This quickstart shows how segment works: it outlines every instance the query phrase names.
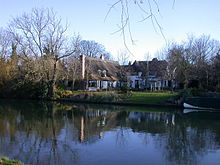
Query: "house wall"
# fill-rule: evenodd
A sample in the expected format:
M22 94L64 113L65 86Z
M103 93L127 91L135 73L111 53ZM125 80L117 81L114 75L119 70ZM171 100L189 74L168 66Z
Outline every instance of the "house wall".
M139 87L138 87L139 89L150 88L156 88L160 90L161 88L168 87L168 80L164 80L159 78L154 77L150 77L146 79L144 79L139 76L141 74L137 74L139 75L128 76L129 82L130 80L129 86L132 90L133 89L137 88L136 84L137 80L139 83Z
M137 75L133 75L135 76L128 76L129 84L128 82L129 87L134 89L135 88L136 88L135 80L136 82L136 80L139 81L139 88L143 88L143 84L142 86L143 82L143 80Z
M117 81L114 81L112 84L113 88L116 88L117 86Z
M107 89L108 87L108 81L102 81L102 84L101 89Z
M107 89L111 87L112 88L116 88L117 86L117 81L108 81L94 80L89 80L90 84L89 82L88 90L91 91L96 91L100 89ZM90 85L93 84L92 86Z

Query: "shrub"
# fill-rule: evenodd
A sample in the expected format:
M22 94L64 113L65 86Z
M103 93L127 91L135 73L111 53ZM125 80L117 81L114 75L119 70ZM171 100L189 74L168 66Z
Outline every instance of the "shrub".
M122 93L128 93L130 90L128 86L125 85L120 88L122 89L120 89Z
M47 87L46 83L42 82L36 82L26 81L22 83L20 83L20 80L12 80L14 81L10 81L4 84L0 85L0 96L4 98L45 98L47 95L48 90Z
M88 92L84 93L81 93L71 98L76 101L84 101L99 102L115 102L119 100L120 99L119 94L118 94L115 92L105 92L107 93L103 92Z
M91 94L89 98L88 96L88 101L101 102L115 102L117 99L117 94L113 93L107 93L106 94L102 94L92 95L91 97Z
M192 97L201 96L205 96L207 92L205 89L190 88L186 89L184 89L180 91L179 90L178 96L181 98Z
M219 92L220 92L220 84L216 85L216 91Z
M9 160L9 159L5 157L1 157L3 158L0 158L0 165L24 165L24 164L17 160Z
M71 97L73 94L73 92L69 90L65 90L58 88L55 89L54 99L63 98Z

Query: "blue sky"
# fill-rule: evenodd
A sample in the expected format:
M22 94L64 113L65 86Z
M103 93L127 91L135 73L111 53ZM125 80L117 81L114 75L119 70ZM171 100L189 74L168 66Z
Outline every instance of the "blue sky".
M117 25L120 23L120 10L119 6L113 9L104 22L104 20L109 8L117 0L12 0L0 0L0 20L1 24L0 26L5 27L11 18L19 15L25 12L29 12L32 8L37 7L53 8L64 21L68 21L69 25L68 35L71 35L75 33L79 33L83 39L90 40L94 40L104 45L108 51L114 55L116 55L118 51L124 49L123 39L120 33L112 34L114 32L119 29ZM187 38L187 34L194 34L197 36L204 34L209 35L213 38L220 40L220 0L176 0L174 8L173 7L173 0L158 0L158 4L160 8L160 14L157 15L157 19L163 29L163 32L167 41L175 41L179 42ZM134 5L130 8L131 28L133 34L133 38L136 42L135 46L130 44L130 40L128 38L127 41L128 45L134 56L131 58L139 60L143 59L145 53L150 52L153 58L155 52L165 46L166 43L160 33L156 32L150 20L143 22L139 22L142 18L142 13Z

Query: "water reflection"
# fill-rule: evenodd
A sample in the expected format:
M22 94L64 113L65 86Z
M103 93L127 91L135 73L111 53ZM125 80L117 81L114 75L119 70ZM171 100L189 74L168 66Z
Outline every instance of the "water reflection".
M138 107L134 111L127 107L123 107L86 105L67 105L48 102L0 101L0 155L7 156L14 159L18 159L26 163L31 164L99 164L103 161L104 164L145 164L150 160L152 164L202 164L204 159L211 164L216 164L208 155L216 153L215 158L220 150L220 113L195 113L183 114L181 111L153 110L146 112L139 111Z

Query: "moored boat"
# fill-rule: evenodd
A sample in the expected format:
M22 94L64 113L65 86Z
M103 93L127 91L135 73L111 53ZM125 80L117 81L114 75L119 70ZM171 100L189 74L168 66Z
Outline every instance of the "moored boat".
M207 110L205 109L210 110L220 110L220 98L215 98L199 97L190 97L192 98L187 98L184 103L184 105L183 103L184 108L191 109L196 109Z
M195 109L184 109L183 112L184 114L188 113L201 112L199 113L204 112L202 113L207 112L217 112L215 110L205 109L197 109L193 108Z

